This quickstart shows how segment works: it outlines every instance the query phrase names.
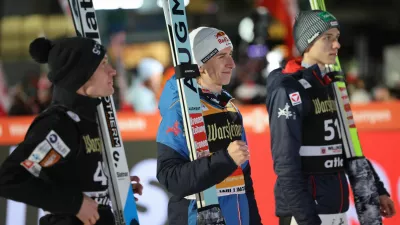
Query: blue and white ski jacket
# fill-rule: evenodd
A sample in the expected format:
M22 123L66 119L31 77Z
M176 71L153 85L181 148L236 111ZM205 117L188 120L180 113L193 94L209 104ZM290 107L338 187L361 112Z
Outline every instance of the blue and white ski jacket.
M211 156L200 158L191 163L184 133L178 90L175 75L166 83L160 99L159 108L162 118L157 135L158 156L157 175L158 180L172 195L169 201L168 210L169 225L196 225L197 207L194 194L216 185L218 197L222 212L227 224L232 225L261 225L261 220L255 198L251 176L250 165L248 161L238 167L228 153L227 148L230 142L237 140L246 141L246 137L241 114L231 101L232 97L224 91L219 96L199 88L206 131ZM205 132L195 130L194 134ZM196 123L196 118L191 119Z

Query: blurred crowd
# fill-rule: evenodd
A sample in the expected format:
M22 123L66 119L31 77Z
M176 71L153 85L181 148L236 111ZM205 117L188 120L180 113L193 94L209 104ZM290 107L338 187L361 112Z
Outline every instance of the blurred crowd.
M156 59L149 57L145 57L140 60L134 68L126 69L121 60L122 50L124 46L125 33L118 33L112 36L109 46L109 56L114 67L117 71L115 86L114 100L117 111L141 113L158 113L158 100L165 83L170 77L174 75L174 69L172 65L165 66ZM266 93L265 81L270 71L285 64L285 55L282 49L276 48L261 56L253 56L246 51L239 51L236 61L236 67L233 72L231 82L225 89L231 93L238 105L264 104ZM46 72L37 73L29 72L14 86L8 87L4 74L1 76L0 95L1 100L0 115L5 116L19 116L34 115L40 113L51 103L52 95L52 85L47 78ZM393 90L382 84L374 83L371 85L366 85L366 80L353 70L349 69L346 75L348 90L351 102L359 104L374 102L386 102L399 100L400 84Z

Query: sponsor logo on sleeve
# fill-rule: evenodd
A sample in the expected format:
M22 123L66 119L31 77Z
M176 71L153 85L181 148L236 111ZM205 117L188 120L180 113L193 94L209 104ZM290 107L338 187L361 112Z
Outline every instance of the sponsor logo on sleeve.
M51 130L47 136L46 138L47 140L56 152L57 151L61 156L65 157L69 154L70 150L70 149L64 142L58 134L53 130Z
M43 160L48 153L52 148L49 143L45 140L43 141L37 145L37 147L33 150L31 154L28 158L28 160L39 163L39 162Z
M180 132L181 134L181 129L179 127L179 122L177 121L175 121L174 125L172 127L168 127L166 131L167 134L171 132L172 134L173 132L174 136L178 136L179 134Z
M286 119L290 119L288 118L293 117L293 119L296 119L296 117L295 113L290 111L289 109L290 107L288 103L286 103L284 108L278 108L278 118L282 117L280 116L286 117Z
M71 111L67 111L67 115L76 122L80 122L80 117L75 113Z
M312 87L310 83L306 80L304 79L300 79L299 82L305 89L311 88Z
M40 166L44 167L48 167L52 166L58 162L61 158L61 155L55 151L53 150L51 150L47 155L39 164Z
M27 160L24 161L19 164L21 165L29 172L36 177L39 177L42 167L37 163L27 159Z

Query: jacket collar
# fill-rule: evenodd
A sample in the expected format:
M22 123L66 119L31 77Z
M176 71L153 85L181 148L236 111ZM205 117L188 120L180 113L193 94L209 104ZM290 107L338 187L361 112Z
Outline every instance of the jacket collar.
M208 102L215 104L221 107L225 107L228 103L230 101L234 98L228 93L224 90L221 91L221 93L214 93L206 89L199 87L199 89L200 97Z
M282 71L283 74L291 74L295 75L299 73L301 73L304 78L309 81L312 81L313 83L317 83L324 86L329 85L332 81L329 77L322 73L318 65L317 64L311 65L307 65L303 63L302 62L302 58L300 57L289 61L288 62L285 67Z
M72 92L70 92L64 89L59 87L55 87L53 95L52 105L62 105L66 107L76 113L80 116L92 121L96 121L97 107L102 101L98 98L93 98L85 96Z

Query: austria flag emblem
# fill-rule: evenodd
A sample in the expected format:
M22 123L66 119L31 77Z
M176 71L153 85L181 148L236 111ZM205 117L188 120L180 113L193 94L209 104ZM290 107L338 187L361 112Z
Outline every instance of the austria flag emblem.
M301 98L299 92L296 92L289 94L289 97L293 106L298 105L302 103Z

